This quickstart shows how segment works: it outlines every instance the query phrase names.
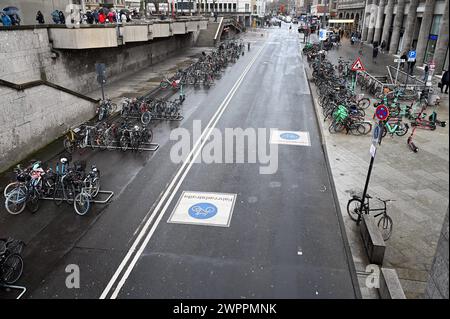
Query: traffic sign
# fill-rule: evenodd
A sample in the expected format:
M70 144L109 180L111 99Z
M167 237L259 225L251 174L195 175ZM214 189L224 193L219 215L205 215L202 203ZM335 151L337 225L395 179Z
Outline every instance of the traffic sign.
M356 61L352 64L351 70L354 71L365 71L365 69L359 57L358 57Z
M320 29L319 32L319 40L322 41L326 40L327 39L326 30L324 29Z
M378 106L375 111L375 116L376 116L378 120L383 121L387 119L389 115L389 109L384 105L382 104Z
M416 51L414 50L412 50L408 52L408 61L411 62L415 61L416 59Z
M381 135L382 135L382 131L383 127L379 124L376 124L376 125L373 131L372 142L372 143L375 147L380 141Z

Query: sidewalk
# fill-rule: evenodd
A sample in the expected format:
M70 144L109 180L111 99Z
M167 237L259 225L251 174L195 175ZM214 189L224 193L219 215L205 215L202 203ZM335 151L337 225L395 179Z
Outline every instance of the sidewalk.
M394 224L392 237L386 242L387 247L383 266L396 269L404 291L407 298L422 298L442 225L449 202L449 135L448 127L439 127L434 131L417 129L414 140L419 148L419 153L412 153L405 142L411 132L402 137L386 137L378 148L368 191L370 195L387 199L391 198L397 200L388 206L388 213L393 219ZM362 283L361 287L363 298L374 298L375 294L372 289L365 288L362 278L368 263L357 225L347 215L346 205L351 193L362 192L370 160L369 148L371 144L371 134L364 136L354 136L342 134L329 134L328 129L329 123L320 118L323 133L339 200L356 268ZM386 63L394 60L392 56L380 54L376 65L372 63L371 47L366 46L363 54L371 59L363 59L363 63L369 72L373 72L378 75L385 75ZM358 55L357 50L344 40L341 49L328 51L327 59L335 63L340 55L349 60L355 60ZM439 119L448 121L448 95L441 94L441 103L436 109ZM373 107L368 107L366 118L372 121ZM313 95L318 109L316 88L311 84ZM432 113L432 107L427 111ZM422 73L419 69L416 74Z

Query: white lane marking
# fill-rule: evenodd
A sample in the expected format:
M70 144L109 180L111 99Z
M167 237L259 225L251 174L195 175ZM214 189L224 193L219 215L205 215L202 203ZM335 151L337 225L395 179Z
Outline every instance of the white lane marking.
M212 123L217 123L219 117L221 116L240 85L243 79L259 56L265 46L262 46L236 82L216 112L211 119L206 128L188 155L185 161L179 169L166 190L163 196L160 200L134 242L101 295L99 299L105 299L108 294L111 290L114 284L128 262L142 238L145 234L154 218L177 180L179 176L185 168L187 164L189 164L188 171L193 164L188 159L196 152L193 162L198 154L197 150L199 143L203 142L199 152L207 140L208 139L203 136L210 135L214 127L210 127ZM110 298L116 298L121 286L118 285L114 291L114 293ZM140 256L147 243L145 241L138 251L137 255ZM129 266L124 276L128 277L131 268ZM159 222L159 216L156 222ZM147 236L146 240L151 238ZM122 279L119 283L123 281L122 286L124 282ZM172 194L170 198L174 198ZM165 205L165 209L169 205ZM154 233L152 231L149 235ZM133 261L137 260L135 257ZM186 174L185 172L183 179ZM133 265L134 268L135 261Z
M227 103L225 104L220 113L215 119L211 127L209 128L206 136L203 140L200 147L196 151L186 170L184 172L182 176L175 187L171 192L170 196L162 210L156 220L146 238L131 262L123 276L119 282L116 288L111 296L111 299L115 299L126 281L139 258L142 255L143 251L147 245L160 222L167 209L192 166L195 162L195 160L201 151L204 145L207 141L217 123L229 104L229 103L239 87L243 80L245 76L249 71L251 67L254 63L264 47L264 45L258 52L252 61L247 67L232 89L231 94L228 99L223 101Z

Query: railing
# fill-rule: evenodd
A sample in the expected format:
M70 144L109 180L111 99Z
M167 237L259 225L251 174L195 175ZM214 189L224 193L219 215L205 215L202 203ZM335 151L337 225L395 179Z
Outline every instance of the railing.
M26 89L41 85L45 85L56 89L75 96L93 103L98 103L100 99L95 99L69 89L53 83L44 80L40 80L32 81L20 84L17 84L0 79L0 86L5 86L14 89L18 91L22 91Z

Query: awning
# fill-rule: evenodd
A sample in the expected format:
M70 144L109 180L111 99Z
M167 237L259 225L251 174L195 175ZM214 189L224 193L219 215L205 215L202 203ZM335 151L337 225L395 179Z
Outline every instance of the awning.
M329 22L327 23L354 23L354 19L331 19L327 21Z

